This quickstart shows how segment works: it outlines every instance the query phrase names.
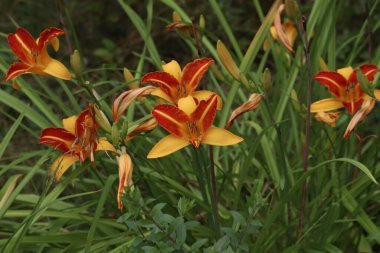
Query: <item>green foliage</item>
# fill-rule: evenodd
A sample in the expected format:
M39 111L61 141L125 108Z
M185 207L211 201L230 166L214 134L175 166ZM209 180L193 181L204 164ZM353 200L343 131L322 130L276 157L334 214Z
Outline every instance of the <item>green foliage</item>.
M298 36L293 47L296 54L290 55L281 43L269 35L280 1L194 1L154 0L135 1L119 0L109 4L94 1L58 1L58 9L53 1L24 1L20 6L4 0L7 14L1 16L0 53L0 71L5 74L10 64L16 61L7 44L6 34L15 32L17 24L26 28L34 34L49 26L63 26L67 31L65 38L60 38L61 48L57 53L48 52L67 66L72 49L80 52L81 73L70 81L59 80L48 76L27 74L17 78L20 90L12 89L10 82L2 84L0 94L0 252L225 252L380 252L379 178L380 177L378 127L380 109L377 102L373 111L358 125L348 139L342 138L352 115L342 109L335 128L312 119L310 145L305 147L307 76L309 67L312 78L319 70L320 58L331 71L350 65L357 67L364 63L380 65L379 31L380 27L380 0L354 1L303 1L298 11L306 17L306 37L310 42L310 66L305 63L305 37ZM247 101L251 93L263 93L259 108L244 114L236 120L230 131L244 138L244 142L228 147L216 147L212 150L203 145L196 151L190 146L160 159L146 159L148 152L167 133L161 127L138 135L131 140L124 139L148 117L157 100L151 96L137 99L126 110L119 123L111 123L111 130L99 130L99 136L105 136L120 151L125 147L133 162L133 184L126 187L122 199L124 209L120 212L117 207L118 175L117 152L96 152L94 162L75 163L63 176L59 182L55 182L49 172L49 167L60 154L37 144L42 129L49 127L62 127L61 119L78 114L92 102L103 112L107 121L112 122L112 103L115 97L129 89L132 80L124 80L123 67L130 69L136 84L145 73L161 70L162 61L177 60L182 66L201 55L215 59L215 63L201 83L201 87L216 92L224 100L223 109L217 113L214 125L224 128L232 111ZM204 16L204 27L193 26L188 39L181 39L177 32L164 30L174 10L185 24L198 24L200 14ZM229 73L219 58L216 47L218 40L223 42L247 83L241 83ZM371 83L361 70L356 74L362 90L375 99L380 73ZM313 81L311 93L313 102L331 96L325 87ZM304 181L307 185L304 206L305 217L301 235L299 222ZM210 152L214 161L217 204L215 206L210 160ZM303 170L302 152L309 150L307 171ZM32 10L38 7L47 9L38 20ZM262 47L265 40L269 46L265 52Z

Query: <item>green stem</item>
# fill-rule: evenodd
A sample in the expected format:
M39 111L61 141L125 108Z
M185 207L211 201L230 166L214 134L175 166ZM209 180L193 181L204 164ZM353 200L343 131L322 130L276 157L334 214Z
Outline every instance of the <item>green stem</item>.
M214 158L213 151L213 147L209 146L210 169L210 180L211 186L212 200L212 208L214 219L213 218L214 221L216 232L218 239L220 236L220 224L219 219L218 202L218 198L216 181L215 170Z

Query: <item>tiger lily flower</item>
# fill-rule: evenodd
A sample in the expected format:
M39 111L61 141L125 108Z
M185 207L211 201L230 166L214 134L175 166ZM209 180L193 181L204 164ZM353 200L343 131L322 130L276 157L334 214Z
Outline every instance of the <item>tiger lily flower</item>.
M43 74L47 74L62 79L67 80L71 80L71 75L68 69L60 62L50 57L47 51L47 47L51 44L56 52L59 48L59 41L57 37L65 33L62 29L52 27L44 30L36 40L35 40L28 31L23 28L18 28L15 34L8 34L8 43L12 51L20 61L12 64L9 68L5 78L5 81L16 78L17 76L28 73Z
M156 158L168 155L191 144L197 149L201 143L205 144L221 146L233 145L242 141L241 137L237 136L226 130L221 128L212 127L217 108L218 99L216 94L213 94L209 99L198 102L191 95L178 100L178 107L172 105L166 104L157 105L152 112L153 117L156 119L158 124L170 133L170 134L159 141L152 149L148 155L148 158Z
M210 65L215 62L209 58L200 58L186 65L182 71L177 61L174 60L162 66L164 71L151 72L143 76L141 80L141 84L152 83L158 86L158 87L150 93L176 105L180 99L188 96L192 96L199 101L208 99L214 93L206 90L195 91L204 75L208 69ZM221 99L219 99L219 107L221 107Z
M64 154L58 157L53 163L50 170L56 181L57 179L58 181L71 165L78 161L83 162L89 157L92 163L94 160L94 152L100 150L106 150L116 152L116 149L104 138L98 138L97 132L98 126L97 122L95 120L95 114L93 105L91 103L88 109L83 110L78 116L72 116L63 120L63 128L59 128L53 127L44 129L41 134L39 143L48 145L63 152Z
M357 69L354 70L352 67L340 68L336 72L326 71L321 71L314 76L314 80L316 80L322 85L327 87L328 89L335 97L325 99L315 102L311 105L311 112L313 113L324 112L334 110L345 107L351 115L354 114L363 103L363 102L372 98L361 90L357 77ZM359 66L361 71L371 83L374 79L374 76L379 70L378 66L367 64ZM380 98L380 90L374 89L374 95L378 101Z

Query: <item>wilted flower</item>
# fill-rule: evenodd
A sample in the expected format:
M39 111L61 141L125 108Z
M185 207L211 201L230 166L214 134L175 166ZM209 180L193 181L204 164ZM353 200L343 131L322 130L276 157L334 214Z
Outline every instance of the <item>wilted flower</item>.
M179 99L178 103L178 107L172 105L164 104L156 106L152 112L153 116L161 127L165 128L170 134L159 141L152 149L148 155L148 158L156 158L168 155L191 144L197 149L201 143L205 144L223 146L232 145L241 142L243 139L222 128L211 127L217 110L217 95L213 94L209 99L196 102L193 97L189 96Z
M375 99L373 99L371 98L364 101L361 107L354 115L348 125L344 134L344 138L348 138L351 132L359 122L360 122L371 112L374 107L375 103Z
M280 40L282 44L286 47L288 51L294 54L295 52L293 48L294 43L298 35L297 29L295 27L293 21L287 21L283 23L281 23L281 14L284 9L285 9L285 5L281 4L276 14L274 21L274 25L270 28L270 32L273 39L274 40ZM266 50L269 48L269 41L265 40L263 45L263 49Z
M254 92L249 98L247 102L244 103L234 110L231 115L226 125L226 129L229 129L232 125L235 119L241 115L247 112L256 109L260 104L262 95Z
M118 122L120 118L125 111L132 102L137 98L146 96L152 93L155 89L154 87L150 86L146 86L141 88L131 89L129 90L124 92L115 99L113 103L112 110L112 114L114 122Z
M51 44L56 52L59 48L59 41L57 37L65 33L62 29L52 27L44 30L36 41L25 28L18 28L15 34L8 34L8 44L13 52L20 61L12 64L9 68L5 78L5 81L15 78L20 75L28 73L43 74L47 74L59 78L67 80L71 80L71 75L67 68L60 62L50 57L47 51L48 44Z
M123 208L123 204L121 200L121 197L124 192L124 188L131 185L132 183L132 176L133 168L132 161L130 157L126 152L124 147L119 157L117 157L118 162L119 178L119 184L117 197L118 207L121 211Z

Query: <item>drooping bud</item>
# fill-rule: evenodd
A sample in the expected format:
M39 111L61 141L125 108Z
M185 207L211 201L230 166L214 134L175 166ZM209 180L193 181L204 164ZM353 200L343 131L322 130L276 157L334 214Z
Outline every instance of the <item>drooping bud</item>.
M111 126L105 114L100 109L96 104L94 107L95 115L95 119L99 126L104 130L109 133L111 132Z
M123 147L121 152L121 156L117 157L118 164L119 180L119 184L117 198L118 207L121 211L123 208L123 204L121 198L121 197L124 192L124 187L132 185L132 178L133 168L132 161L130 157L126 152L125 147Z
M75 49L71 56L70 57L70 63L74 71L74 72L77 76L81 76L83 72L83 68L80 55L78 50Z
M249 111L251 111L255 109L260 105L262 94L254 93L249 97L248 101L243 104L234 110L231 115L227 123L225 128L228 129L231 127L235 119L241 115Z
M298 17L299 13L299 11L298 4L296 0L285 0L285 9L288 16L290 18L294 20Z
M129 70L128 68L124 68L123 73L125 81L128 83L130 88L133 89L138 88L139 86L132 74Z

